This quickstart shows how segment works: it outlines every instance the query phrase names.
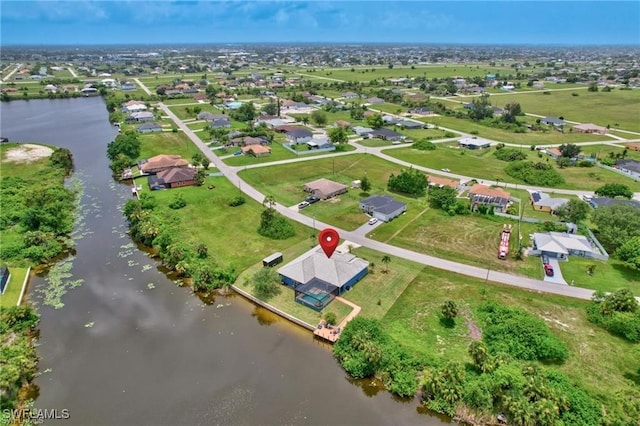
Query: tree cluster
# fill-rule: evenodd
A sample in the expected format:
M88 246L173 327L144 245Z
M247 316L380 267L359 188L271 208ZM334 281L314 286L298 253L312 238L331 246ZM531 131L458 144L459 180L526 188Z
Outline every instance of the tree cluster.
M123 170L133 164L140 154L141 150L141 145L136 132L134 130L117 135L114 141L110 142L107 147L107 156L110 161L110 167L112 170L115 177L121 174Z
M427 139L421 139L416 141L412 144L412 148L425 151L431 151L436 149L436 145L434 143Z
M520 150L513 148L501 148L503 149L498 149L494 152L494 156L495 156L500 160L510 162L524 160L528 157L526 154Z
M261 235L273 239L280 240L289 238L295 235L295 229L290 221L278 213L275 209L275 200L271 197L266 197L263 204L265 208L261 214L261 220L257 232Z
M629 199L633 198L633 193L627 185L619 183L607 183L600 187L595 190L595 194L601 197L615 198L619 197Z
M418 170L411 168L402 170L399 175L391 174L388 181L388 188L389 190L414 196L424 196L428 185L428 182L425 174Z
M635 237L640 236L640 216L636 207L631 205L619 205L602 206L594 210L591 215L591 221L596 225L597 229L596 233L599 241L609 253L613 253L630 240Z
M514 178L519 179L531 185L552 187L556 187L564 183L564 178L556 171L552 165L546 164L541 162L523 161L514 161L507 165L505 169L505 173Z
M587 308L587 312L589 321L602 327L613 334L635 343L640 342L640 307L632 292L625 288L606 295L602 292L595 292L592 298L592 302Z

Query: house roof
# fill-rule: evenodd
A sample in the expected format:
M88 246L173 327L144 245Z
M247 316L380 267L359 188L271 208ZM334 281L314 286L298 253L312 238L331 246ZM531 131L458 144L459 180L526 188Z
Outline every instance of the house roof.
M608 198L604 197L602 198L593 198L588 202L595 208L614 205L631 205L640 208L640 202L636 200L618 199Z
M616 166L618 169L622 169L638 173L640 173L640 162L633 160L620 160L616 162Z
M342 127L351 127L351 123L345 120L339 120L335 122L336 125Z
M554 125L565 125L566 123L565 121L559 118L555 117L543 117L545 118L541 119L541 122Z
M569 250L599 253L598 251L593 248L587 237L580 235L555 232L550 232L546 233L534 233L534 240L536 248L539 250L555 253L568 254Z
M510 198L510 193L503 190L499 188L493 188L480 184L475 184L469 191L470 195L480 195L490 197L508 199Z
M464 137L459 139L459 144L463 146L472 146L481 147L490 146L490 141L484 139L478 138L468 137Z
M427 176L428 183L440 186L440 185L444 186L448 186L456 189L460 182L458 181L436 176Z
M157 178L165 183L173 183L186 181L193 180L197 172L195 169L187 168L174 167L157 173Z
M168 155L162 154L150 158L140 167L143 172L147 170L152 170L161 168L178 167L183 167L188 165L188 161L184 159L178 155Z
M319 192L326 195L332 194L338 192L344 191L347 187L346 185L323 178L305 184L305 190L309 192Z
M372 136L393 137L403 137L403 135L389 129L384 128L380 128L380 129L373 130L371 133Z
M161 128L163 127L154 122L147 122L143 124L142 124L136 128L139 130L142 130L151 129L149 130Z
M357 274L368 267L370 263L349 253L334 252L330 259L325 255L321 248L317 246L292 261L278 270L278 273L301 283L307 283L314 279L319 279L325 282L340 288L351 281Z
M396 125L406 128L420 128L424 125L415 122L404 120L396 123Z
M560 157L562 156L562 152L557 148L548 148L550 149L546 149L546 152L555 156Z
M406 207L406 203L401 202L396 200L392 197L387 195L373 195L360 201L360 205L366 206L370 208L374 211L383 214L389 214L395 212L401 208Z
M365 133L369 133L374 131L373 129L361 126L355 126L352 128L356 133L360 134Z
M574 131L575 130L582 131L600 132L604 132L607 130L606 127L596 125L592 123L582 123L584 124L580 124L573 126Z
M257 154L270 153L272 150L268 147L261 145L250 145L248 146L242 147L242 152L246 153L250 151L257 155Z
M286 135L293 138L302 138L311 137L312 133L308 130L307 129L298 127L299 128L294 128L290 130L286 131Z
M137 119L144 118L153 118L154 116L152 112L146 111L142 111L138 112L134 112L130 114L130 117Z

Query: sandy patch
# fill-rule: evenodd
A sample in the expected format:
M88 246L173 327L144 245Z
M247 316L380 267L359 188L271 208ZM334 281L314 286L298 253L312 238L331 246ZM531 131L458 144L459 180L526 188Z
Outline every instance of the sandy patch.
M346 240L343 243L336 248L336 251L340 253L348 253L353 249L360 247L361 246L357 244Z
M6 151L3 161L8 162L27 163L35 161L40 159L49 157L53 151L51 148L39 145L31 144L22 144Z

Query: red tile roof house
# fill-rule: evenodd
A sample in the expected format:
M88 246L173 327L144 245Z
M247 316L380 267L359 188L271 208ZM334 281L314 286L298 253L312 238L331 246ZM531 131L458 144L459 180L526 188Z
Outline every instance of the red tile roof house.
M243 153L246 155L251 155L255 157L260 157L268 155L271 153L271 149L268 147L261 145L251 145L249 146L245 146L241 148Z
M479 205L492 206L499 212L505 212L510 201L510 193L498 188L494 188L479 184L475 184L469 191L469 197L471 201L472 209Z
M196 185L195 176L197 172L195 169L174 167L159 172L155 175L148 176L148 182L149 186L152 190L159 189L168 189Z
M561 151L557 148L548 148L550 149L546 149L546 151L547 155L548 155L555 159L562 157L562 155Z
M150 158L146 160L142 160L139 166L140 172L147 174L154 174L167 169L177 167L182 168L186 168L189 164L187 160L182 159L182 157L178 155L166 155L162 154Z
M440 187L447 186L452 188L457 189L460 184L460 182L446 178L435 176L427 176L427 179L430 186L435 186Z

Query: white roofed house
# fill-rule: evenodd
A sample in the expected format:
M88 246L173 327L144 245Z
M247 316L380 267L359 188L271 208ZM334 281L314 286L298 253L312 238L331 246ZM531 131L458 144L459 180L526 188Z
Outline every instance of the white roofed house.
M606 260L608 259L608 255L605 251L598 248L598 244L593 244L587 236L556 232L549 232L545 233L533 233L533 247L529 254L536 255L544 255L552 258L567 259L569 255Z
M155 119L155 117L153 113L146 111L141 111L139 112L134 112L129 115L126 119L126 121L131 122L131 121L140 122L151 121Z

